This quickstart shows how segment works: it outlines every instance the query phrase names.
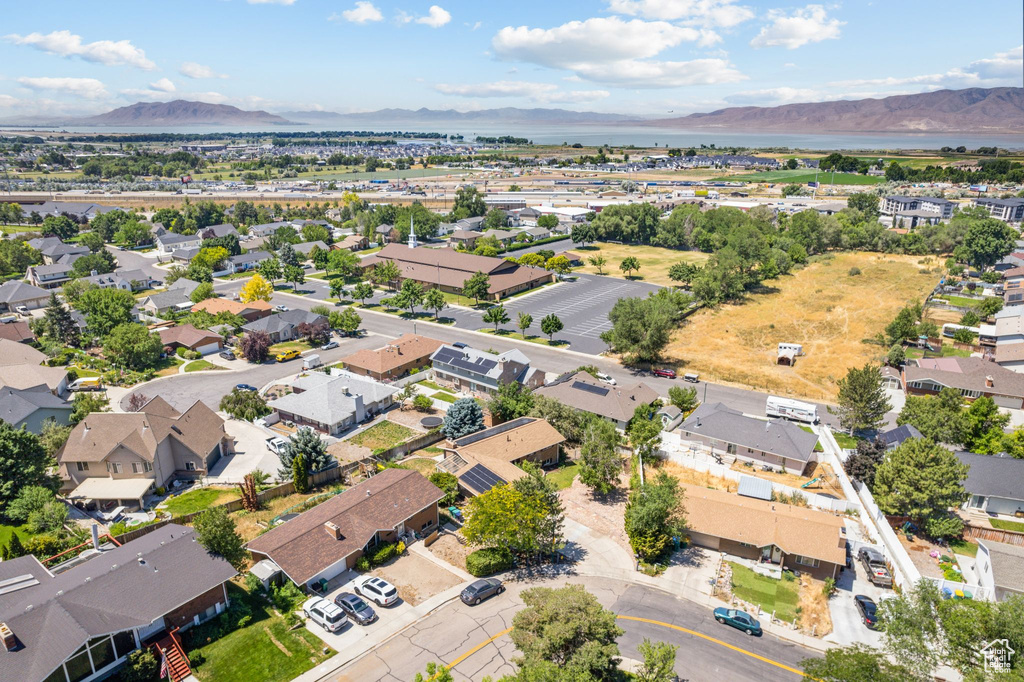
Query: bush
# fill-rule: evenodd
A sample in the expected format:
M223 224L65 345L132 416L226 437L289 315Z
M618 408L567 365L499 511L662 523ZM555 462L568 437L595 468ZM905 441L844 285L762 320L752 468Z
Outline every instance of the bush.
M134 651L128 655L127 662L120 674L122 682L155 682L158 678L160 666L151 650L147 648Z
M371 566L368 558L365 555L358 558L356 562L355 569L360 572L366 572L370 570Z
M857 276L862 274L860 268L856 267L851 267L847 274L850 276Z
M444 507L453 505L459 496L458 483L457 477L451 473L438 471L433 473L428 476L428 480L434 485L442 490L445 494L438 504Z
M283 613L287 613L296 610L303 601L305 596L292 581L286 580L283 585L273 587L271 591L271 600L277 609Z
M430 411L433 406L433 400L428 396L423 394L419 394L414 397L412 402L413 406L417 411L426 412Z
M188 349L184 347L178 347L174 352L176 356L183 359L186 358L186 354L188 351Z
M203 356L200 352L193 350L186 350L184 354L184 358L188 360L194 360L199 359Z
M509 569L512 565L512 557L507 551L501 548L483 548L470 553L466 559L466 570L475 577L483 577Z
M369 560L371 566L380 566L399 554L396 543L389 543L380 546L375 549Z
M261 581L254 573L248 573L245 578L245 586L247 591L251 594L256 594L262 591L263 586Z

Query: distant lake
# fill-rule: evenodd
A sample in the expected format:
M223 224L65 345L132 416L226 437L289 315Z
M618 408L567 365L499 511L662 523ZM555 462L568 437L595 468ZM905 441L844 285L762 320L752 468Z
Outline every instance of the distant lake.
M687 148L713 144L717 147L783 147L814 150L870 150L937 149L943 146L976 148L980 146L997 146L1009 149L1024 149L1024 135L929 133L831 133L818 135L806 133L750 132L739 130L690 130L602 123L588 124L479 123L460 121L380 121L376 122L339 120L305 125L286 124L249 127L221 125L165 127L130 126L92 126L32 127L41 131L58 130L86 133L142 133L287 132L330 130L362 130L382 133L391 131L460 134L469 142L478 135L489 136L509 135L529 139L538 144L578 143L591 146L601 145L650 147L654 146Z

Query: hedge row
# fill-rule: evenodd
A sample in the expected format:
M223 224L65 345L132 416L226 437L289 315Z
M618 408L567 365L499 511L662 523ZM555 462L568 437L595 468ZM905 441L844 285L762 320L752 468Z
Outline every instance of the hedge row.
M467 572L476 577L483 577L507 570L512 567L512 557L506 550L499 548L482 548L469 554L466 559Z

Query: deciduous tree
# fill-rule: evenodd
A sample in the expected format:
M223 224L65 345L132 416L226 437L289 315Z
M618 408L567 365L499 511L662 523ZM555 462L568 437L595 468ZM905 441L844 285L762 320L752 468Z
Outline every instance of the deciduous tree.
M487 309L483 315L482 320L487 323L493 323L496 333L498 330L498 326L509 322L510 318L503 304L498 304Z
M245 303L250 303L259 300L268 302L273 298L274 287L260 272L256 272L243 286L239 295L240 300Z
M525 416L529 413L533 406L533 396L531 390L516 381L511 381L500 384L498 389L492 396L488 402L488 409L492 416L495 425Z
M208 551L221 556L239 570L244 566L248 553L244 546L243 540L236 530L235 523L223 507L213 507L204 511L193 520L193 524L198 540Z
M250 362L260 364L266 361L269 356L269 349L271 344L269 335L265 331L257 330L246 332L240 343L240 348L244 357Z
M553 335L563 330L564 325L560 318L553 313L550 313L541 319L541 332L549 336L549 344L553 339Z
M149 331L144 325L132 322L119 325L111 330L104 340L104 351L108 358L116 364L125 367L137 370L152 367L159 361L163 346L159 334Z
M477 305L481 298L487 298L489 292L490 284L489 277L483 272L477 271L464 282L462 293L466 298L473 298Z
M610 421L597 417L592 417L587 419L582 429L582 441L580 447L579 474L581 482L599 494L606 494L614 488L622 471L622 456L616 451L620 441L619 432Z

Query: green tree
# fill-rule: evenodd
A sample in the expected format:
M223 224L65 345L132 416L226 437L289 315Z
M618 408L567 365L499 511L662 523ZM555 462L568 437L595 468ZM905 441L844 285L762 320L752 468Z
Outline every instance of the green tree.
M596 232L590 223L577 223L572 226L570 234L572 242L584 246L596 240Z
M1010 415L1001 411L992 398L986 395L975 400L962 415L957 443L972 452L986 454L998 454L1002 449L1004 430L1010 423Z
M1002 310L1004 304L1001 297L987 297L982 300L977 309L979 316L986 319Z
M442 663L428 662L426 665L426 673L417 673L413 682L454 682L454 679L448 667Z
M541 332L549 336L549 343L553 341L553 335L563 330L564 326L563 322L553 312L541 319Z
M919 521L942 520L949 516L949 512L968 499L963 485L969 469L952 452L923 438L907 440L895 449L891 450L876 470L873 493L879 507L885 514L907 516Z
M521 265L529 267L543 267L545 263L544 257L537 253L531 253L533 252L524 254L517 259L517 262Z
M481 298L487 298L489 293L490 285L489 277L483 272L477 271L466 280L463 285L462 295L468 298L473 298L477 306Z
M271 410L262 396L256 391L242 390L234 387L231 392L224 395L219 404L219 409L237 419L248 421L254 421L271 413Z
M55 500L55 494L52 488L39 485L29 485L22 488L14 499L9 502L5 515L11 520L23 523L27 522L32 515L41 512L47 505Z
M459 218L466 218L486 215L487 209L483 197L475 187L467 185L459 188L456 192L453 209L453 213L459 214Z
M545 268L550 271L554 272L559 275L563 276L567 274L571 271L571 264L568 258L563 255L557 255L548 259L545 264Z
M443 491L445 495L442 499L438 501L438 506L445 507L455 504L459 496L458 478L454 475L450 473L441 471L435 471L428 476L429 481Z
M93 274L106 274L114 271L116 264L112 255L105 250L95 253L86 254L78 257L74 262L71 273L72 277L87 277Z
M99 234L95 232L89 232L81 235L79 242L80 244L89 248L91 252L97 252L104 248L105 243L103 237Z
M672 265L669 269L668 275L671 280L677 282L684 287L688 287L701 268L692 264L684 262L680 262Z
M352 294L353 299L357 300L363 303L366 299L371 298L374 294L374 289L371 283L367 282L359 282L353 287Z
M884 623L884 649L898 664L915 671L922 677L930 677L930 673L939 665L942 646L942 634L939 620L938 605L942 598L935 583L921 580L897 597L883 600L879 606L878 615L880 622Z
M317 432L308 427L301 427L287 440L284 446L278 454L282 465L279 471L279 476L283 479L290 478L293 473L293 459L301 455L305 463L307 473L314 473L329 468L335 464L335 460L327 451L327 445Z
M637 649L643 658L641 667L635 671L636 682L676 682L677 678L674 671L677 651L679 647L663 642L653 642L646 637Z
M533 406L533 395L530 389L515 381L500 383L498 390L493 394L488 402L488 409L492 416L495 425L525 416L529 413Z
M985 218L971 221L961 244L954 251L957 258L975 267L983 270L989 268L1012 251L1018 234L1005 223L994 218Z
M43 221L42 226L42 236L47 237L53 236L59 238L64 241L68 241L79 234L79 226L65 215L58 216L46 216Z
M272 285L275 281L283 276L283 273L280 261L275 258L269 258L259 263L257 268L258 273L268 282Z
M659 557L670 548L672 537L680 535L685 527L685 511L683 493L678 484L678 480L661 471L651 480L634 488L630 494L625 513L625 529L632 548L641 559L650 560Z
M305 494L309 489L309 475L304 454L300 451L295 453L292 459L291 466L291 474L296 493Z
M72 402L73 408L69 420L72 425L76 425L92 413L109 411L109 400L101 393L77 392Z
M564 437L567 445L577 445L581 443L586 415L565 405L558 401L541 395L533 394L533 407L528 416L544 419Z
M48 418L44 420L40 435L40 440L47 455L53 458L56 453L66 442L70 434L71 426L58 423L54 418Z
M396 263L390 260L376 264L370 274L371 280L380 285L386 285L393 288L393 284L401 277L401 272Z
M911 670L891 662L886 658L885 654L860 644L850 646L828 648L823 658L805 658L800 665L808 678L825 682L913 682L919 679Z
M886 414L892 407L886 394L880 368L869 363L862 368L850 368L845 377L838 382L837 410L841 425L852 434L856 430L867 430L876 429L884 423Z
M337 249L330 252L328 256L327 272L338 272L346 276L354 275L360 268L361 259L354 253L347 249Z
M641 266L639 259L633 256L628 256L620 261L619 269L626 274L627 279L631 277L632 272L640 270Z
M674 330L684 305L688 305L689 299L680 294L684 298L676 299L660 296L653 296L646 298L622 298L617 301L608 315L612 328L602 333L601 337L615 352L623 354L627 363L658 361Z
M190 295L190 300L195 304L208 299L218 297L211 282L200 282Z
M398 297L403 307L409 308L410 314L415 314L415 307L423 302L425 297L423 287L420 283L410 279L408 279L402 282L401 288Z
M979 326L981 319L977 313L969 310L962 315L958 324L970 327Z
M497 230L506 228L508 219L504 211L498 208L494 208L487 212L484 222L484 226L486 230Z
M892 367L897 368L901 367L906 361L906 353L904 347L900 344L893 344L890 348L887 354L887 364Z
M353 308L347 306L338 316L336 327L345 334L350 336L356 334L361 326L362 318Z
M108 358L117 365L137 370L154 366L159 361L163 346L159 334L151 332L143 325L133 322L119 325L111 330L104 340L104 351Z
M853 193L849 195L847 202L849 208L858 210L869 221L876 221L880 215L879 200L878 196L869 192L864 192L860 193Z
M297 290L298 285L303 284L305 280L305 272L303 268L296 265L286 265L283 269L283 277L285 281L292 283L293 287L293 290Z
M803 194L803 187L798 184L792 183L784 186L781 191L783 197L797 196Z
M518 314L516 326L525 338L527 335L527 331L533 323L533 316L526 312L521 312Z
M89 330L97 336L105 337L111 330L120 325L131 323L133 319L132 311L137 302L131 292L119 289L108 289L94 288L84 292L79 296L76 306L80 311L84 313Z
M621 439L617 430L612 422L596 417L587 418L582 430L582 440L580 448L579 471L580 481L599 494L606 494L614 488L622 471L622 458L617 451Z
M422 412L430 412L433 408L433 400L428 396L423 394L419 394L414 397L412 403L415 410Z
M569 585L561 588L536 587L525 590L520 594L525 606L515 614L510 637L522 656L516 662L520 669L520 680L584 680L603 681L616 679L619 650L615 640L624 632L616 625L616 615L602 607L596 598L581 585Z
M125 682L153 682L159 678L160 664L150 648L143 648L133 651L128 655L127 662L120 672L120 678Z
M489 323L493 323L495 328L496 333L498 330L498 326L509 322L510 318L503 304L498 304L487 309L482 316L482 321Z
M692 387L687 388L675 386L671 386L668 393L670 403L681 410L684 414L690 412L698 406L697 393L696 389Z
M52 291L44 313L43 322L45 334L63 346L77 346L80 341L80 333L77 325L68 310L58 298Z
M112 241L128 246L141 246L153 243L153 236L149 227L143 223L133 220L122 224L113 236Z
M538 216L537 222L537 226L549 229L554 229L559 225L559 221L558 217L552 214Z
M607 259L599 253L590 257L587 262L593 266L597 269L599 275L603 275L603 268L607 263Z
M454 440L484 429L484 421L482 409L476 401L470 398L456 400L445 414L442 431L447 438Z
M223 507L212 507L199 514L192 522L199 542L209 551L222 557L239 570L243 568L246 562L248 554L243 540L236 530L235 523Z

